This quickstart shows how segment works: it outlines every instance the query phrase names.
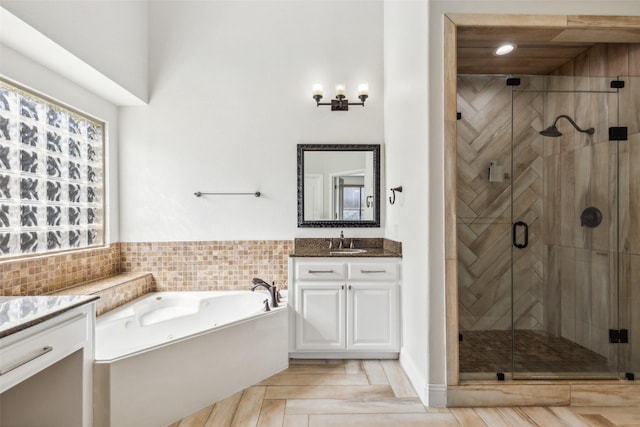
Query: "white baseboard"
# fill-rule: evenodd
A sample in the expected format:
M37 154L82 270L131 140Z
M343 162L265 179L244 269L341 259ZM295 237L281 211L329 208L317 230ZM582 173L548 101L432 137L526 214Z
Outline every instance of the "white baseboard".
M427 396L427 400L428 404L424 404L429 407L447 407L447 386L443 384L428 384L426 390Z
M423 404L428 407L446 407L447 403L447 386L444 384L428 384L425 380L419 373L413 361L406 353L401 350L399 360L407 376Z
M412 359L405 352L401 350L399 360L401 365L418 396L423 404L427 406L428 399L427 398L427 392L425 379L420 375Z

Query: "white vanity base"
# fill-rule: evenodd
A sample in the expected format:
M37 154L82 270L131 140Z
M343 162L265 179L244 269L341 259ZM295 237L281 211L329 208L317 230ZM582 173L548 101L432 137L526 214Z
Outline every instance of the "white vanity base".
M54 426L77 427L90 427L92 423L92 367L94 355L93 338L95 311L95 303L92 302L69 310L47 320L0 339L0 402L1 406L0 427L45 427ZM53 299L57 297L32 297Z
M289 261L289 275L290 279L289 301L293 309L290 313L290 356L294 358L373 359L398 359L400 347L400 258L394 257L291 257Z

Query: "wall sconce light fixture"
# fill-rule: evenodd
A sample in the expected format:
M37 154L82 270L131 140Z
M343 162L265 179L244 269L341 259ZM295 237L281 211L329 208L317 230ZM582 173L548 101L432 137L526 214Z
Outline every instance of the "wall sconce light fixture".
M369 90L368 83L364 82L358 85L358 97L361 102L355 103L350 103L346 98L346 90L344 84L337 84L335 88L336 92L336 98L331 100L331 102L320 102L323 97L323 88L321 84L313 84L312 95L318 106L324 105L331 106L331 111L348 111L348 107L351 105L355 105L364 106L366 100L369 94Z

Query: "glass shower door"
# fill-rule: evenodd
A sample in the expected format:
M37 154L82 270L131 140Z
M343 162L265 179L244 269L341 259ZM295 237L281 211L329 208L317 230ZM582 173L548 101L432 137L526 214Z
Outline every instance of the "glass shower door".
M609 329L618 327L618 160L618 143L609 141L609 127L618 124L618 92L610 87L611 79L548 76L541 82L540 78L521 79L521 84L512 90L512 181L511 190L512 228L511 269L512 313L512 370L514 378L595 378L618 377L618 348L609 343Z
M623 76L619 79L625 81L625 87L620 92L619 107L620 117L619 126L626 126L628 131L628 140L619 142L619 206L619 272L620 294L620 327L628 331L628 344L620 345L621 357L621 373L623 378L640 372L640 312L637 308L640 304L640 240L640 77L636 76L631 77Z

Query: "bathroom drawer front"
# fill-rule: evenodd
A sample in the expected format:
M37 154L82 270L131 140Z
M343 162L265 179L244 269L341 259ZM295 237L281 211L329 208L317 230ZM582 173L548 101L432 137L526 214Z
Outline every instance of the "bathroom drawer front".
M86 314L79 314L68 319L53 325L51 327L24 338L14 343L6 345L8 339L0 340L0 392L5 391L84 346L87 339L87 329Z
M399 277L399 265L396 263L350 263L348 267L348 279L355 281L396 281Z
M344 280L346 279L346 265L343 263L329 263L331 262L323 263L301 262L296 264L296 277L298 280L313 281L321 281Z

